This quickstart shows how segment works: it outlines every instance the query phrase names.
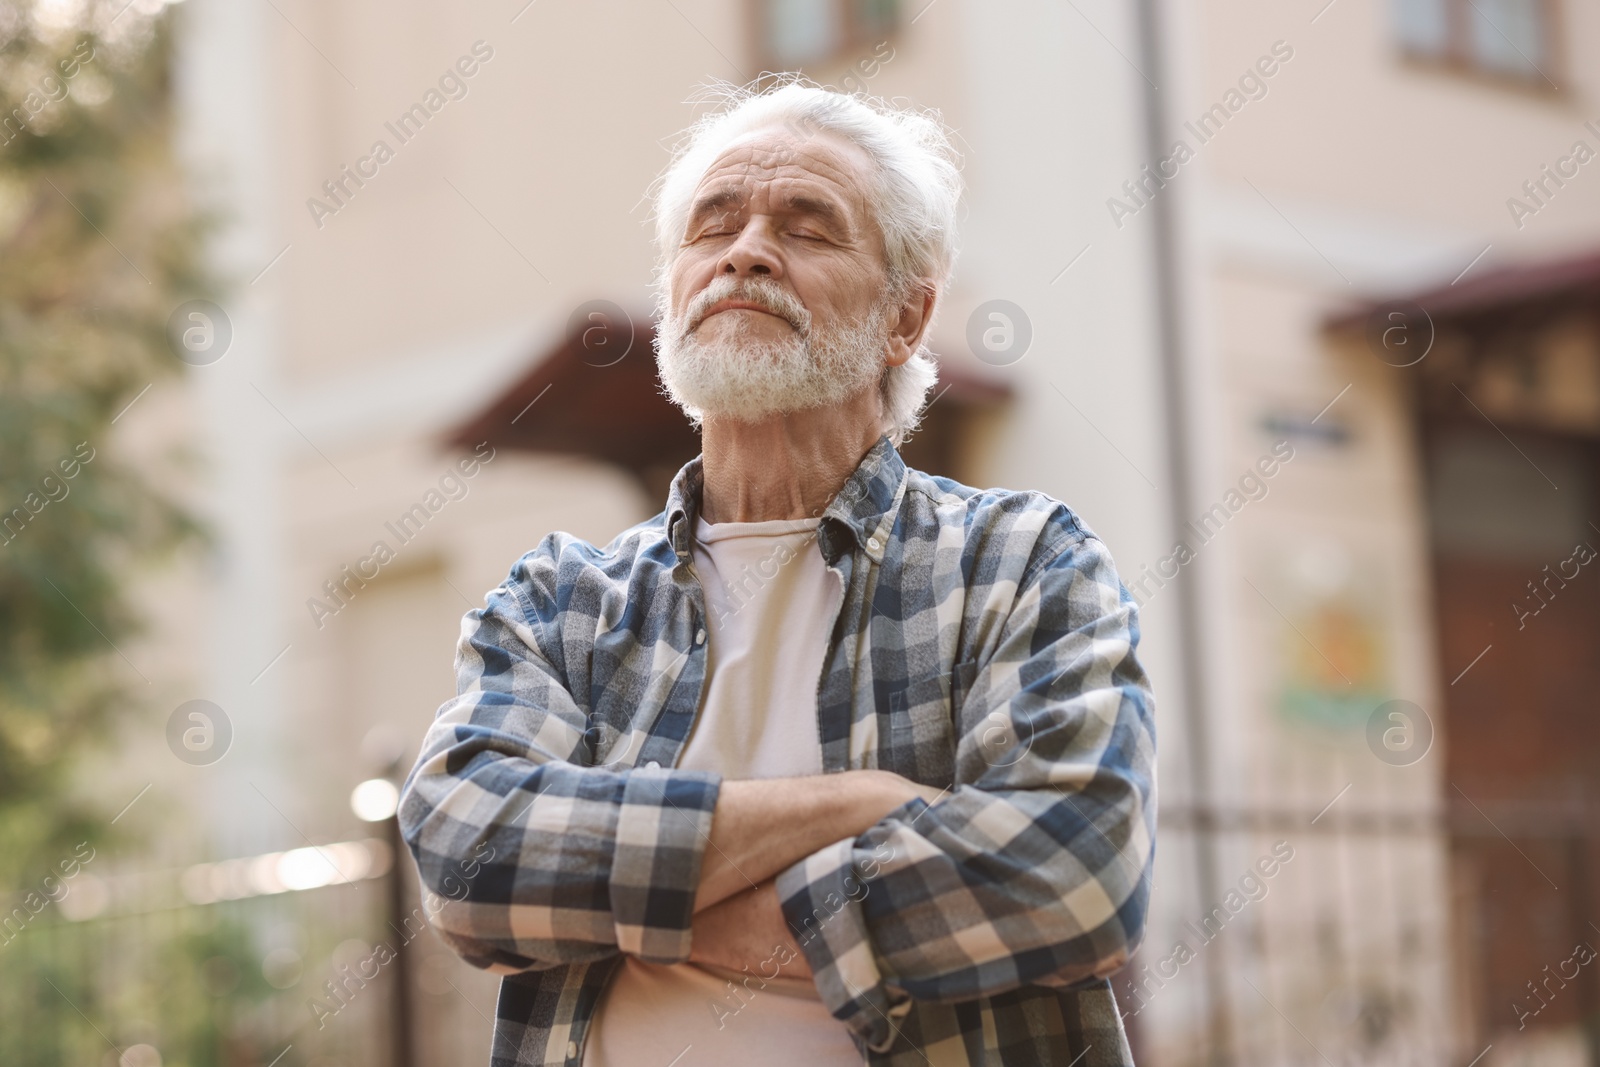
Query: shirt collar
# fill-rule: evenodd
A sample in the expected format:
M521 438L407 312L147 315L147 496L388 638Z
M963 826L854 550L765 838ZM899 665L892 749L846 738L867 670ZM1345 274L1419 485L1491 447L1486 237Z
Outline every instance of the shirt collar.
M886 433L864 454L863 459L819 517L818 543L830 565L848 547L843 538L848 534L875 562L881 562L903 496L907 467ZM665 531L668 542L681 561L690 561L692 539L703 487L702 456L698 455L677 472L669 489L665 511Z

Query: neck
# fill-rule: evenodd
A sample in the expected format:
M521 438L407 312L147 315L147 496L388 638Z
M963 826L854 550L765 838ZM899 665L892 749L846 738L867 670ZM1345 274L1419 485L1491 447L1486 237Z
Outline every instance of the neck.
M790 413L752 422L707 416L702 426L702 464L703 484L700 514L708 523L746 522L819 517L883 434L875 384L842 405Z

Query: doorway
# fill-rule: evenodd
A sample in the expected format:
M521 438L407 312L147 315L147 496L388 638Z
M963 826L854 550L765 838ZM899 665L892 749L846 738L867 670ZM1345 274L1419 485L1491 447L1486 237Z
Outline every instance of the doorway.
M1465 1011L1477 1048L1493 1042L1496 1053L1487 1063L1600 1064L1600 958L1600 914L1594 882L1600 870L1600 595L1600 518L1595 514L1597 459L1595 447L1582 438L1516 430L1512 440L1485 419L1434 422L1424 430L1440 673L1444 704L1445 802L1450 824L1454 939Z

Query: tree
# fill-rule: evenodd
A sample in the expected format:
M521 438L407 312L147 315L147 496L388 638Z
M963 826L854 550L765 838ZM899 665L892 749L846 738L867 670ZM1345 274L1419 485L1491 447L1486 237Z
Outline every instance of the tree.
M0 892L21 886L102 829L99 815L71 801L67 782L74 760L134 706L125 687L131 668L115 650L138 628L126 595L129 577L196 532L196 525L108 448L113 421L150 384L183 366L168 346L167 323L173 309L188 299L212 295L199 252L206 221L189 205L173 148L169 81L170 25L159 1L97 0L74 4L0 0Z

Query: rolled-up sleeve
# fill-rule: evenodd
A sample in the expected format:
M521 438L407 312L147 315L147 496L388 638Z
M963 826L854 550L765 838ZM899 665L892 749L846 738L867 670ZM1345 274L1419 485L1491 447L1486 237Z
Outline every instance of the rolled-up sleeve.
M875 1051L885 1051L895 1040L894 1020L915 1000L961 1001L1032 985L1063 986L1103 978L1124 965L1142 940L1154 849L1155 807L1155 732L1150 687L1137 658L1137 609L1120 582L1103 542L1082 532L1030 563L993 647L980 664L961 709L954 787L934 804L912 799L860 836L829 845L778 874L777 887L785 918L801 945L824 1003Z
M552 562L535 551L519 561L506 582L488 595L486 606L465 615L456 657L457 696L441 706L403 789L398 816L403 837L415 857L422 885L446 901L429 916L433 926L458 954L474 965L503 974L585 962L624 952L658 963L680 963L689 957L693 904L721 779L716 773L656 768L621 769L589 765L585 713L569 690L562 671Z

